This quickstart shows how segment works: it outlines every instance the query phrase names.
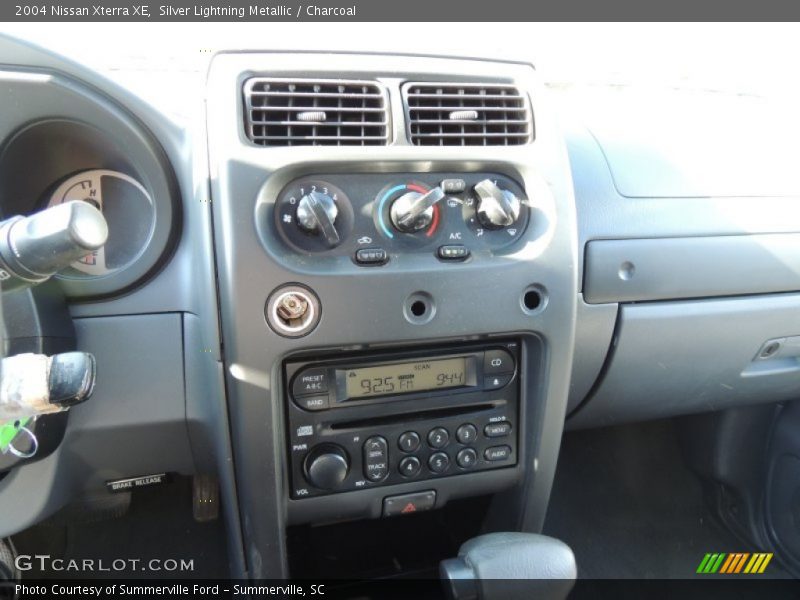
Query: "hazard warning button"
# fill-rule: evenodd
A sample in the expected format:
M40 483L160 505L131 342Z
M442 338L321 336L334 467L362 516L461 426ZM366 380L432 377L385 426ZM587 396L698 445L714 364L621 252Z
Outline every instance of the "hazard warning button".
M434 508L436 496L436 492L434 490L387 497L383 501L383 515L384 517L415 513L430 510Z

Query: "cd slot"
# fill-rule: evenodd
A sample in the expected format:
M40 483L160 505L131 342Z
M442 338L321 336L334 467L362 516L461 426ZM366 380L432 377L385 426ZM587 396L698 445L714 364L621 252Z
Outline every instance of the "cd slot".
M506 404L504 400L456 407L425 410L411 413L400 413L384 416L338 422L330 424L329 429L333 431L362 428L379 425L389 425L399 423L409 423L466 414L478 414L491 411Z

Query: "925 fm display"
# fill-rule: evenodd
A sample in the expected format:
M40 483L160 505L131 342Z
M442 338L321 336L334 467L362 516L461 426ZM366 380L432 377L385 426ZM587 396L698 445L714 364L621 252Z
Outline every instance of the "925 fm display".
M346 391L348 398L361 398L398 393L407 393L458 387L466 385L466 357L438 360L430 360L345 370Z

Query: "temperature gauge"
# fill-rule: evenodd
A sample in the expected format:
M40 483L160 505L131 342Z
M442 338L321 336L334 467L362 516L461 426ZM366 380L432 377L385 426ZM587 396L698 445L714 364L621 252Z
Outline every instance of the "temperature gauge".
M151 197L143 185L128 175L113 170L97 169L80 172L70 177L58 186L49 199L48 206L76 200L90 203L102 212L108 224L109 232L107 243L99 249L73 263L64 275L97 278L119 271L135 261L145 249L152 236L155 223L155 208Z

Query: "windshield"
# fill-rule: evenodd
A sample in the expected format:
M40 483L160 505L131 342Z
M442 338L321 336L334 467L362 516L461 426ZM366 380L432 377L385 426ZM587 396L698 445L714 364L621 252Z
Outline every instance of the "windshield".
M800 81L791 76L794 58L800 55L800 38L791 24L564 24L514 23L498 24L504 35L481 35L483 24L459 24L460 33L444 35L442 23L414 23L413 44L390 33L404 24L339 23L333 36L330 23L150 23L145 27L120 23L69 23L0 23L0 31L45 47L103 73L162 109L175 114L185 114L186 97L174 93L186 85L201 90L209 60L215 51L237 49L388 52L466 56L532 62L551 88L561 90L617 88L682 89L784 98L800 96Z

